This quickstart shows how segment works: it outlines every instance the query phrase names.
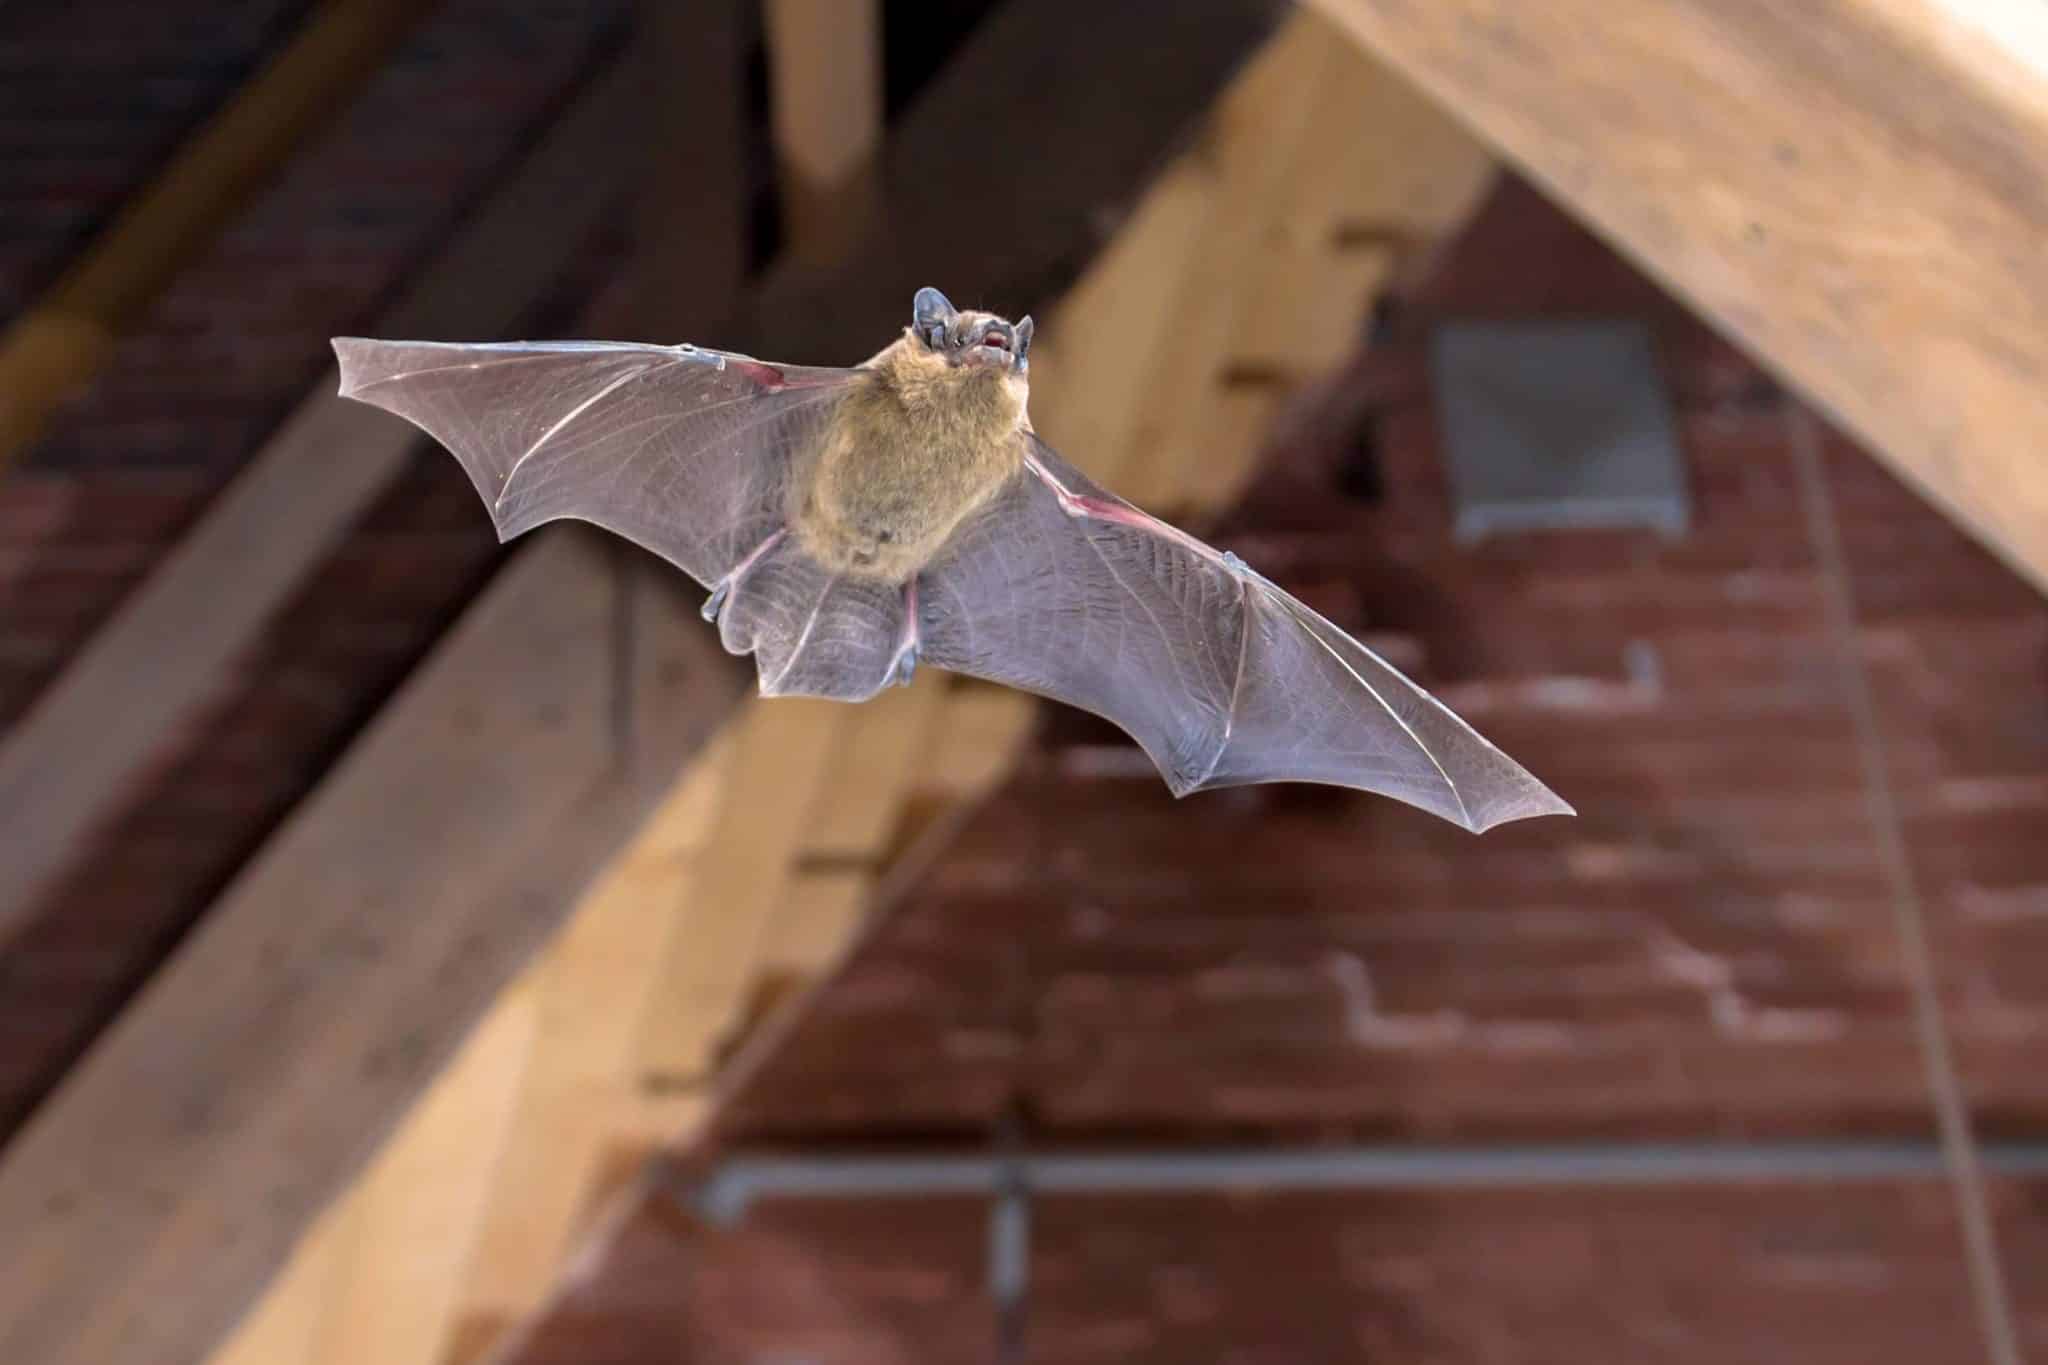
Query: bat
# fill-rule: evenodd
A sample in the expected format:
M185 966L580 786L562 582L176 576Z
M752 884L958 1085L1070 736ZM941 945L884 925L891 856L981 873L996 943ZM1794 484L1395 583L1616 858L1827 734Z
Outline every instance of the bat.
M761 693L864 701L927 665L997 682L1093 712L1137 741L1175 794L1280 780L1332 784L1391 796L1478 833L1506 821L1573 809L1440 703L1350 636L1249 567L1095 485L1040 438L1026 412L1033 323L959 308L928 287L914 296L911 324L887 347L850 369L783 364L695 346L586 341L476 344L336 338L341 394L404 417L455 454L505 541L555 519L587 520L668 560L710 592L702 612L734 655L753 654Z

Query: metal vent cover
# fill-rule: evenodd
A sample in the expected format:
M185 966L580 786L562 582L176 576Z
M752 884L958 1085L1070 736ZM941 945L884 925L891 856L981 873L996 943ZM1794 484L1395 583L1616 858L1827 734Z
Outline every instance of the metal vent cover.
M1455 536L1466 543L1497 532L1538 529L1651 527L1673 536L1684 532L1690 520L1685 474L1671 409L1647 327L1626 320L1576 322L1468 322L1439 325L1430 338L1430 368L1456 507Z

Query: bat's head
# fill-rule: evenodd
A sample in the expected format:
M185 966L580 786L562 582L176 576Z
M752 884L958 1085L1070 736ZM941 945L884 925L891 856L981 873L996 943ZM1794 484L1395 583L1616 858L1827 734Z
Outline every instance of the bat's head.
M1028 354L1035 327L1029 315L1014 324L994 314L973 310L959 311L938 289L927 287L918 290L913 302L913 322L908 331L915 344L957 366L996 366L1021 381L1028 373Z

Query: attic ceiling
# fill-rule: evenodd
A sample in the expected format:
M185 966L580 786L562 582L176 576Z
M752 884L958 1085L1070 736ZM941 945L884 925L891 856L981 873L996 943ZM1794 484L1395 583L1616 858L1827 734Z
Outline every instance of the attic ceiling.
M553 542L509 566L453 461L415 446L334 532L147 751L50 884L1 888L0 1029L0 1203L38 1274L89 1242L95 1203L20 1185L25 1162L67 1164L51 1115L149 1049L134 1021L233 903L260 919L258 865L345 787L367 743L460 728L417 698L485 605L570 565L575 591L527 594L625 639L653 755L591 846L557 858L549 904L511 928L377 1094L426 1096L322 1223L263 1222L217 1258L180 1255L180 1239L238 1229L205 1195L316 1129L360 1160L389 1127L309 1103L216 1166L151 1167L186 1135L236 1134L242 1091L206 1088L183 1061L133 1070L138 1098L192 1091L155 1146L64 1177L142 1209L169 1168L184 1221L87 1280L0 1289L0 1342L63 1339L70 1359L354 1360L1187 1359L1725 1357L1756 1348L1855 1362L1955 1357L1979 1332L1950 1188L1928 1178L1737 1188L1036 1196L1008 1303L991 1291L987 1197L761 1202L729 1229L691 1212L690 1182L732 1156L1335 1148L1899 1140L1932 1157L1934 1126L1884 858L1902 853L1930 925L1936 981L1982 1141L2030 1151L2044 1127L2048 611L2038 593L1647 277L1511 174L1483 196L1485 153L1378 67L1299 15L1235 84L1224 80L1279 10L1219 0L1189 11L1188 56L1123 70L1151 99L1088 105L1098 147L1012 176L1047 240L988 257L1009 288L1050 292L1133 330L1048 326L1040 422L1140 501L1181 513L1368 641L1569 796L1581 817L1470 838L1391 804L1320 789L1263 787L1172 802L1115 730L978 688L927 689L857 719L748 708L714 732L730 699L628 561ZM80 3L0 8L0 314L21 321L268 61L345 12L370 60L119 333L90 382L64 388L32 443L0 452L0 745L20 737L327 381L327 337L387 320L494 221L578 108L641 60L632 5L442 0L396 18L383 3ZM600 194L500 273L506 333L567 335L611 319L665 336L673 318L742 298L738 330L847 336L925 260L975 257L871 253L851 284L774 264L801 247L770 141L764 25L739 18L733 164L679 173L664 207L622 185L628 158L589 160ZM1446 325L1591 320L1644 327L1673 410L1692 529L1516 531L1461 547L1428 348ZM918 104L970 51L1032 65L1075 28L979 2L879 6L890 146L941 160L964 146ZM1993 1177L1989 1215L2026 1349L2048 1351L2041 1180ZM698 173L732 177L732 213L701 228L768 288L650 273L647 224L688 222ZM191 1027L264 1047L233 1011L281 986L226 974ZM130 1266L280 1269L267 1297L197 1281L122 1280ZM617 699L615 680L520 664L536 698ZM1142 5L1099 5L1106 65L1150 22ZM1105 362L1131 336L1162 392L1140 404ZM1486 103L1478 121L1554 178L1555 166ZM35 807L63 766L0 793L0 811ZM576 904L570 927L485 1011L486 1000ZM223 1316L189 1333L130 1296ZM1879 750L1855 716L1849 669L1869 679ZM1330 2L1358 30L1399 8ZM579 902L603 851L642 830ZM330 989L378 957L367 935ZM624 1023L626 979L656 998ZM284 1171L272 1205L313 1198ZM1024 104L1049 143L1076 133Z

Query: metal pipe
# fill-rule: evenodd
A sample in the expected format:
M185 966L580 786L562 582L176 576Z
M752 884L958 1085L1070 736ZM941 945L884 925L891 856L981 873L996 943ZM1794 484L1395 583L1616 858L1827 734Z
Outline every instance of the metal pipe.
M1646 1186L1711 1183L1824 1182L1944 1177L1945 1168L1938 1144L1922 1140L1757 1143L1640 1143L1529 1145L1460 1148L1395 1146L1313 1150L1165 1150L1092 1153L802 1158L730 1155L689 1191L689 1200L709 1221L736 1222L755 1198L890 1198L998 1192L1004 1178L1019 1179L1032 1194L1183 1192L1333 1189L1440 1189L1530 1187ZM1981 1147L1985 1170L2005 1176L2048 1176L2048 1142L1993 1142Z

